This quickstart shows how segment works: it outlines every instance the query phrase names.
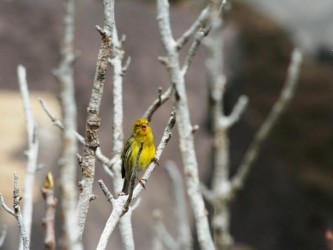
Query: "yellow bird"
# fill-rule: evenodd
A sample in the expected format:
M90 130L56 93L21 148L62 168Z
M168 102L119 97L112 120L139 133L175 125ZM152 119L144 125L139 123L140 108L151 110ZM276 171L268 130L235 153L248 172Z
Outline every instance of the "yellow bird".
M154 143L153 133L148 121L146 118L142 118L135 121L133 127L133 131L131 137L126 141L125 146L121 155L122 163L122 178L124 178L124 182L122 192L127 195L129 191L130 182L131 176L134 170L135 163L140 146L141 142L143 142L143 146L141 154L138 163L137 171L141 171L147 168L151 162L155 159L155 151L156 151Z

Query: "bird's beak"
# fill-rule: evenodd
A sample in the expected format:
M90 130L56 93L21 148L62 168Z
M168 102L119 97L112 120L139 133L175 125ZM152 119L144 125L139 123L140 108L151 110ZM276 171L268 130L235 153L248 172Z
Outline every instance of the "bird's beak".
M147 126L146 124L142 124L141 127L144 131L145 130Z

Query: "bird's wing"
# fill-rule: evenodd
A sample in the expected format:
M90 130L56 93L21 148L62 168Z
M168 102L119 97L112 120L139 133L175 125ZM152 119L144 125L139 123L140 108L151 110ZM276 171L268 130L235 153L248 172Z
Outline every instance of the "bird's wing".
M130 163L129 160L131 156L132 151L131 147L135 140L133 136L131 136L126 142L121 156L122 162L122 178L124 178L125 177L126 167Z

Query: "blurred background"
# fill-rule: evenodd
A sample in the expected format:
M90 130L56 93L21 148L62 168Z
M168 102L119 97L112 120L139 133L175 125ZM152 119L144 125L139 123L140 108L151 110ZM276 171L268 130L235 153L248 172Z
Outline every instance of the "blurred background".
M322 0L317 4L295 0L272 1L256 0L240 0L232 3L232 7L226 18L226 26L224 30L226 73L228 77L228 87L225 99L226 113L230 111L240 94L248 94L250 101L247 111L239 123L230 131L231 141L232 174L237 168L251 140L277 98L284 80L292 49L298 45L306 56L301 71L299 87L290 106L268 139L243 189L231 206L231 231L236 243L235 249L282 250L317 250L328 249L324 234L333 229L333 132L333 1ZM57 176L57 160L59 156L60 134L47 118L38 103L37 98L43 97L56 115L60 117L57 97L58 89L52 70L57 67L59 59L59 45L62 38L63 12L61 1L41 0L1 0L0 8L0 190L9 205L12 201L12 180L14 171L19 174L21 191L24 185L26 137L23 109L17 81L16 67L22 63L27 69L27 75L40 142L39 162L42 168L36 173L34 217L32 236L32 249L42 249L42 235L41 216L44 211L44 204L41 198L40 187L49 169ZM146 109L157 96L159 86L165 89L169 86L168 76L163 66L158 63L157 57L164 54L157 27L155 1L134 1L116 1L115 10L118 33L126 35L125 52L133 60L124 78L124 133L126 138L130 135L132 122L143 114ZM80 54L75 64L75 79L78 114L78 130L83 135L85 128L86 109L89 100L100 42L100 37L94 26L103 24L103 11L101 1L95 0L77 0L76 12L75 45ZM141 204L133 214L134 237L138 249L151 249L153 227L152 210L161 209L167 229L175 236L175 219L169 180L162 166L165 160L173 159L182 170L178 146L178 136L174 128L174 134L142 196ZM208 114L205 64L206 50L201 46L186 77L192 123L201 126L195 137L201 180L209 184L211 170L210 147L212 138L207 122ZM85 235L86 249L94 249L110 212L111 208L95 183L94 190L99 198L91 203ZM201 0L171 0L171 21L175 38L179 37L195 19L206 3ZM102 151L111 158L111 106L112 100L111 87L112 79L110 73L103 96L101 115L102 123L100 133ZM18 244L18 233L15 219L0 209L0 230L4 224L8 225L8 235L3 249L15 249ZM152 122L157 145L172 108L170 101L154 115ZM111 189L112 181L98 164L96 180L102 178ZM117 230L110 239L109 249L121 249Z

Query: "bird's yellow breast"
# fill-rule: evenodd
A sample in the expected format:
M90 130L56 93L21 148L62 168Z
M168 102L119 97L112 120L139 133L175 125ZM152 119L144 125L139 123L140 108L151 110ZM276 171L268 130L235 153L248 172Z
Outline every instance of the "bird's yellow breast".
M138 171L141 171L147 168L155 156L155 147L153 143L149 143L148 141L145 141L140 156L138 164ZM133 148L133 155L137 156L139 150L140 144L139 142L139 145ZM136 158L136 157L133 157L131 167L132 165L134 169Z

